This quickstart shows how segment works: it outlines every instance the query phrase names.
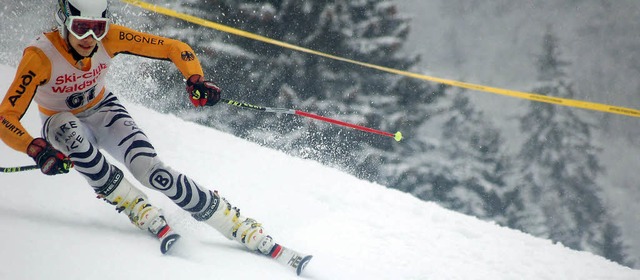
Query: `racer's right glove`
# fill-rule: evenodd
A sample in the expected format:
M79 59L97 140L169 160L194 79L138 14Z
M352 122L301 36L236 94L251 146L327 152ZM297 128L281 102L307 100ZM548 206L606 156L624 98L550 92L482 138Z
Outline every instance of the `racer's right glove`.
M68 173L73 166L73 164L69 157L57 150L43 138L35 138L29 145L27 149L27 154L32 157L42 172L47 175L54 175Z

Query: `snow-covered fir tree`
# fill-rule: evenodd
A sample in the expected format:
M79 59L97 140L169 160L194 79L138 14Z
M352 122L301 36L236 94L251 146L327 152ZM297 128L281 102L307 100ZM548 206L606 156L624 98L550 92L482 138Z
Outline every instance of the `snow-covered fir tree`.
M504 149L504 141L499 130L488 121L481 112L473 107L466 93L462 93L455 96L452 105L442 128L442 141L447 144L442 146L441 150L448 155L448 160L440 164L449 170L441 170L440 177L453 179L448 181L442 181L443 185L437 187L443 189L450 189L450 193L445 201L451 204L451 208L458 209L465 213L501 222L505 222L504 211L511 202L515 191L506 186L506 178L510 173L510 160Z
M397 187L425 200L435 201L444 206L468 214L505 223L504 211L511 202L514 191L509 189L505 180L510 171L509 158L504 150L503 141L499 131L475 108L463 91L449 96L439 103L431 115L429 122L425 122L415 131L417 139L410 142L394 152L404 155L402 159L385 164L381 169L388 179L388 185Z
M520 163L518 187L523 199L514 212L516 216L511 218L512 226L541 237L548 238L575 249L587 250L609 258L615 262L625 263L624 254L617 227L612 223L601 196L601 187L596 180L604 171L599 162L598 156L601 149L595 142L593 122L573 108L536 102L532 102L528 111L520 120L520 128L526 140L517 156ZM544 35L542 52L537 59L539 85L533 91L540 94L571 99L575 97L574 88L564 70L569 63L561 59L558 47L558 39L549 31Z

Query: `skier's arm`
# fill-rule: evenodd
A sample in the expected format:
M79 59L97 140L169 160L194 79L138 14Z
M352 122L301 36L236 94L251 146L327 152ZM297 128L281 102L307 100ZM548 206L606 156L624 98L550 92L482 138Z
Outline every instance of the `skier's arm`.
M29 47L24 52L23 57L19 65L14 79L0 105L0 137L7 145L16 150L25 153L33 138L26 130L20 122L34 98L37 87L49 79L51 72L51 64L48 58L38 49L34 47Z
M203 75L203 71L199 61L190 46L180 41L151 34L141 32L115 24L111 24L108 34L102 41L109 55L114 56L118 54L131 54L151 58L172 61L181 72L186 79L195 74Z

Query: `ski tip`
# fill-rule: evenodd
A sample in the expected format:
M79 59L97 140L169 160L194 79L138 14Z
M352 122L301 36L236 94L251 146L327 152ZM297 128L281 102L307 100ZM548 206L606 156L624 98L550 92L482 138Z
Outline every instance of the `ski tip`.
M175 233L171 234L170 234L162 239L161 246L161 250L162 254L167 254L171 249L174 245L177 240L180 239L180 235Z
M312 258L313 257L312 255L308 255L308 256L303 257L299 264L298 265L296 269L296 272L299 277L309 262Z

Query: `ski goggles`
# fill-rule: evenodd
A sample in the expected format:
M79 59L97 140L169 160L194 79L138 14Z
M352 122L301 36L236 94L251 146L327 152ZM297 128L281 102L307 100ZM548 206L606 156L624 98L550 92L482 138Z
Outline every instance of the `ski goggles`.
M97 40L99 41L105 37L107 33L109 25L109 20L104 18L89 18L78 16L69 16L67 23L67 30L78 39L81 40L91 35Z

